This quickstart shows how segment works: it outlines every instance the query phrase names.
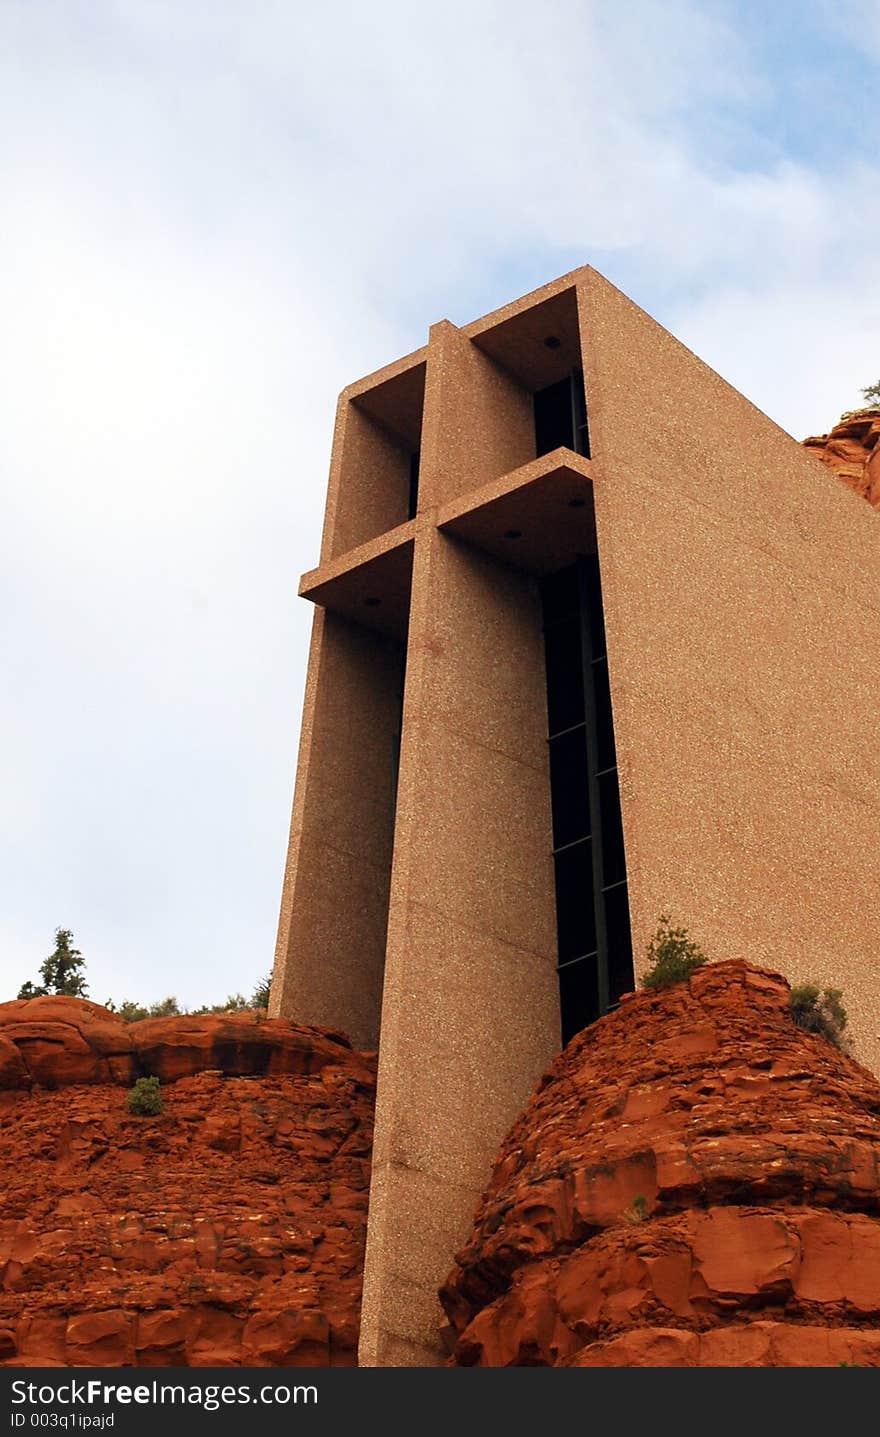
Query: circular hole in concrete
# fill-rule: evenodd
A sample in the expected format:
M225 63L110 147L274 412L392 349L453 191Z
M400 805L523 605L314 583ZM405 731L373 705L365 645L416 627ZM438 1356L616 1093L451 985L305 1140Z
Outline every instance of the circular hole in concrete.
M585 507L585 500L581 498L573 498L568 501L568 507L575 509L580 509Z
M381 599L377 597L372 596L364 598L363 603L365 607L378 607L381 603Z
M561 341L556 335L551 335L544 338L544 343L547 348L553 350L558 350L561 346Z
M503 538L510 540L515 540L522 537L522 531L518 529L509 529L503 533Z

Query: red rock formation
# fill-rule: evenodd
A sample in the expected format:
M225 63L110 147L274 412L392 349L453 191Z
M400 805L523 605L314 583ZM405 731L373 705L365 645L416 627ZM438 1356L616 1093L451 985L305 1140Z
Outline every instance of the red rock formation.
M739 963L700 969L685 986L635 997L575 1039L556 1061L503 1148L475 1227L442 1294L457 1339L455 1365L756 1366L880 1364L880 1083L828 1044L793 1027L785 980ZM356 1358L375 1065L336 1036L246 1014L155 1020L127 1026L98 1006L77 1000L45 999L0 1006L0 1365L351 1365ZM149 1120L128 1115L125 1091L136 1073L163 1075L164 1113Z
M829 434L808 438L803 441L804 445L834 471L837 476L876 508L880 508L880 408L870 408L842 417Z
M554 1064L506 1140L468 1241L441 1294L456 1336L454 1365L689 1366L880 1365L880 1082L828 1043L793 1026L785 980L738 962L700 968L686 983L656 994L641 993L574 1039Z
M368 1188L375 1064L335 1035L246 1014L160 1019L127 1026L93 1003L52 998L0 1005L0 1365L268 1365L315 1366L355 1364ZM128 1115L125 1090L138 1072L156 1072L163 1080L163 1114L155 1119Z
M61 1086L73 1083L132 1083L138 1075L155 1075L165 1083L215 1067L227 1076L299 1074L317 1071L340 1044L350 1046L342 1034L298 1026L251 1012L205 1014L153 1019L127 1024L103 1007L80 998L42 997L0 1004L0 1087Z

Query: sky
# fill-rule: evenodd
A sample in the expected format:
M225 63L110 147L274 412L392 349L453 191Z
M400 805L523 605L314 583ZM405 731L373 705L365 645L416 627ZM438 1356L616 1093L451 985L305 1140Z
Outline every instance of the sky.
M432 321L466 322L584 262L593 264L797 438L826 430L880 374L880 85L880 0L630 0L464 0L306 4L290 0L0 0L0 1001L37 973L59 926L72 928L94 1000L177 998L193 1006L249 991L271 966L285 857L311 613L296 582L317 561L335 398L348 382L424 344Z

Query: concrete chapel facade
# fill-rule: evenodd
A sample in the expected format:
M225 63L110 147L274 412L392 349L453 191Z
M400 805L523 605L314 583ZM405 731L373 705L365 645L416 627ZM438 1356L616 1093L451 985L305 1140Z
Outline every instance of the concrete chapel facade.
M419 1365L443 1361L437 1290L468 1227L502 1137L561 1043L634 986L660 912L670 912L715 959L741 957L843 989L859 1058L880 1068L875 865L880 807L876 730L880 682L880 533L877 513L594 270L584 267L462 329L444 320L432 327L427 347L348 387L339 399L320 563L300 584L316 607L270 1009L301 1022L344 1029L358 1047L379 1047L379 1076L360 1351L361 1365Z

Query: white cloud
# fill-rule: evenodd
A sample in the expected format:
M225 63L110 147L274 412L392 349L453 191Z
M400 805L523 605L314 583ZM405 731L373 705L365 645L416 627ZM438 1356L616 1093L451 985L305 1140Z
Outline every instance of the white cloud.
M4 827L0 929L10 990L35 971L57 923L71 926L88 957L94 992L206 999L250 983L269 966L280 889L309 614L294 598L297 574L316 560L335 392L351 379L423 342L429 322L446 314L462 323L507 298L511 271L524 289L591 258L794 433L823 427L876 373L878 316L871 300L879 187L874 159L845 154L832 174L776 144L771 163L756 127L773 85L737 12L697 3L478 3L303 6L197 0L6 4L0 116L5 155L0 268L2 660L14 683L0 719Z
M861 404L861 389L880 373L880 299L872 302L861 287L855 289L844 279L818 287L797 280L778 286L770 293L723 287L683 315L677 329L680 338L798 439L828 431L843 411Z

